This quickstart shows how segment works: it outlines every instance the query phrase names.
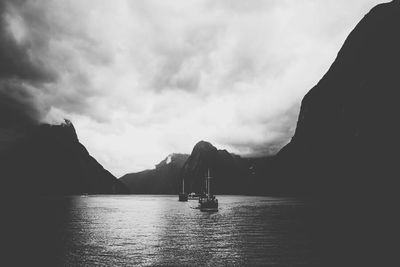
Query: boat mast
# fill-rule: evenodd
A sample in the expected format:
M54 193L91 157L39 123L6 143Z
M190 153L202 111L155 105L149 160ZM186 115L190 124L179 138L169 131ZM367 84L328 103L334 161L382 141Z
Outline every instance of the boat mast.
M211 179L210 175L210 171L208 167L208 172L207 183L207 187L208 195L210 195L210 177Z
M207 195L208 187L207 178L203 181L205 182L204 186L205 184L205 190L203 191L205 195L206 193Z

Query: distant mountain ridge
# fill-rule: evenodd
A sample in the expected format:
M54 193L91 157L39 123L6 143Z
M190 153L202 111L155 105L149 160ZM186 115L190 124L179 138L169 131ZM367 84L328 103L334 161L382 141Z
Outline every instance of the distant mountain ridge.
M174 153L169 155L163 160L155 166L155 169L147 170L142 171L137 173L129 173L122 176L119 180L126 185L130 192L130 193L147 194L177 194L179 186L181 174L181 168L185 163L189 155L185 154Z
M248 191L246 179L249 175L249 169L247 161L242 159L241 157L230 153L226 150L219 150L210 143L205 141L199 141L194 147L191 154L182 169L182 176L185 180L185 184L188 192L202 193L205 189L205 177L209 168L212 179L212 192L219 194L234 194L247 193Z
M204 178L209 168L212 178L212 191L217 194L265 194L266 190L261 187L268 179L268 174L264 166L264 162L271 162L272 158L259 158L255 159L247 158L243 158L237 155L230 153L226 150L219 150L210 143L205 141L200 141L194 147L190 155L182 154L171 154L158 164L155 169L134 173L126 174L119 179L129 188L131 193L156 194L178 194L182 189L182 179L185 179L185 192L189 193L193 192L200 193L204 190Z

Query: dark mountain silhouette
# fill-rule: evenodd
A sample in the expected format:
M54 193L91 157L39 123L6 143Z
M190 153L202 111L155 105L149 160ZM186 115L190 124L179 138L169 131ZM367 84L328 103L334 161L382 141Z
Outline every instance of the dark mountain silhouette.
M400 88L400 1L396 0L389 3L376 6L365 16L347 38L331 67L315 87L311 89L303 99L295 134L290 143L279 152L273 167L279 190L297 194L316 196L323 208L316 223L316 229L320 230L317 235L325 243L319 247L324 248L331 266L368 266L387 265L391 260L391 233L397 230L392 223L395 216L393 211L398 209L397 191L398 169L396 162L398 150L398 125L399 108L397 95Z
M393 159L394 145L397 139L398 104L396 96L400 86L400 34L400 1L394 1L390 3L378 5L366 15L348 37L329 70L315 87L311 89L303 99L295 134L290 143L279 152L278 161L285 167L280 178L285 178L292 188L289 190L299 190L305 193L319 193L319 192L336 194L337 190L350 193L356 192L368 194L387 189L393 177L386 173Z
M182 166L184 165L189 155L185 154L179 154L175 153L168 156L158 164L156 165L155 169L147 170L141 172L135 173L130 173L125 175L120 178L120 181L126 185L131 193L148 194L177 194L179 189L179 180Z
M279 170L276 166L276 156L252 158L244 158L224 150L219 150L208 142L200 141L195 146L190 156L182 169L182 176L185 180L185 184L188 192L202 193L205 188L205 182L204 178L209 168L212 179L212 191L216 194L234 194L257 195L283 195L288 194L288 190L281 186L280 181L274 177Z
M7 260L17 266L35 265L52 266L60 265L65 251L65 241L72 237L65 235L61 235L60 228L64 227L65 222L70 220L69 216L79 198L59 197L66 195L87 193L100 194L127 193L125 186L99 164L87 151L79 141L73 125L68 121L60 125L38 124L21 116L22 120L16 120L17 116L14 115L13 120L4 121L0 116L0 172L1 194L4 206L2 210L5 233L2 237L7 246L5 253ZM3 109L9 113L10 109Z
M127 193L127 188L93 158L79 141L71 121L65 120L62 124L58 125L40 124L42 125L23 124L1 129L0 141L1 145L0 155L1 163L2 190L4 194L17 192L35 195L59 195L88 193L95 194Z

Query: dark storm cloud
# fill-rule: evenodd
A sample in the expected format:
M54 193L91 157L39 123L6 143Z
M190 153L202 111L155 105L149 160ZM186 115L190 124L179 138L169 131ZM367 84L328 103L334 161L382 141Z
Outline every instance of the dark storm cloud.
M26 119L37 122L45 120L54 121L53 117L48 117L50 109L55 108L67 113L87 114L100 121L104 120L104 116L99 116L96 111L90 108L88 102L94 96L103 94L94 90L89 77L89 70L95 66L105 66L112 63L112 56L104 50L99 42L90 37L85 28L76 17L75 10L70 4L56 1L10 1L1 1L0 6L0 87L3 103L7 101L7 110L3 104L3 118L8 117L10 121L17 109L19 114L16 118L22 119L22 114L27 114Z
M47 83L55 80L55 74L45 67L45 64L39 60L34 60L30 52L31 47L30 43L18 44L16 39L11 35L9 22L7 16L11 3L16 4L20 4L24 1L2 1L0 4L0 113L0 125L21 122L35 122L39 120L42 114L40 108L36 105L33 93L31 89L36 86L41 86L42 83Z
M23 123L35 123L40 116L40 111L36 108L31 95L25 92L24 88L17 84L13 84L0 82L0 127Z

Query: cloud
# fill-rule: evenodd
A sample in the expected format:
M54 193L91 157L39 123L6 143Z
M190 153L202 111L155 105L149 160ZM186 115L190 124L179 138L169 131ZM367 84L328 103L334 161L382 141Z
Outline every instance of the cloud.
M273 154L289 141L295 129L301 98L322 76L333 61L346 36L367 11L382 0L339 1L293 0L248 1L232 0L180 0L170 1L152 0L140 1L118 0L73 0L11 1L0 1L0 108L2 121L22 120L56 122L66 117L73 121L81 141L102 164L116 175L151 167L171 152L190 152L194 144L201 139L210 141L215 145L246 156Z
M31 44L21 40L23 34L21 26L21 18L17 16L13 18L13 13L8 2L4 1L0 3L0 120L1 126L13 124L17 122L22 123L33 123L39 120L39 119L44 112L36 105L35 93L38 87L45 83L50 82L55 78L55 74L51 70L46 68L42 61L33 54L30 54Z

